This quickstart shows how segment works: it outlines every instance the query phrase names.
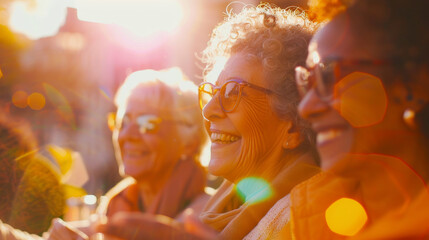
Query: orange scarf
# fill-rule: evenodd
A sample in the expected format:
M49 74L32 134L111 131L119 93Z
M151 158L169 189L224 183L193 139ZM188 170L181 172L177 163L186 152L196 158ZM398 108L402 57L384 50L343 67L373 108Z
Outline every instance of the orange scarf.
M154 214L159 214L174 218L191 203L198 197L204 194L204 189L206 182L206 177L205 170L193 160L179 160L170 177L162 189L155 198L151 205L146 209L142 209L143 206L138 187L136 181L130 177L126 178L119 183L106 194L108 201L107 206L101 206L98 210L99 214L105 212L107 216L111 216L115 213L121 211L137 212L139 211Z
M208 202L200 217L203 222L220 232L221 239L242 239L253 229L275 203L283 197L287 195L294 186L317 173L319 169L315 164L310 154L305 154L294 162L292 165L285 166L277 176L273 180L270 184L274 194L269 199L253 204L246 202L243 203L237 193L236 186L232 182L226 181L220 187L217 192Z

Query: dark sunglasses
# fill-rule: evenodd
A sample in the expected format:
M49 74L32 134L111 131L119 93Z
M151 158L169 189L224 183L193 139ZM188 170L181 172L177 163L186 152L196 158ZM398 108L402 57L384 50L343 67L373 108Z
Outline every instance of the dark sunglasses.
M149 133L154 133L158 132L160 124L164 121L163 120L162 118L155 115L149 114L143 114L136 117L135 120L139 128L139 132L142 134ZM108 123L109 127L111 130L116 129L121 129L126 127L132 123L132 119L129 116L125 115L122 119L118 119L116 115L116 113L109 113L108 116Z
M406 59L402 58L380 59L352 59L330 58L316 64L310 68L299 66L295 68L295 76L297 87L302 98L313 88L321 100L326 101L330 100L333 96L334 86L340 79L342 66L383 66L390 65L399 68L409 63L418 63L427 60L423 59Z
M243 80L237 79L232 79L227 81L220 87L216 86L209 82L204 82L199 85L199 103L202 110L212 98L219 92L219 99L220 105L223 111L227 113L234 111L238 105L240 101L242 94L242 89L245 87L249 87L263 92L267 94L271 94L274 93L270 90L247 82Z

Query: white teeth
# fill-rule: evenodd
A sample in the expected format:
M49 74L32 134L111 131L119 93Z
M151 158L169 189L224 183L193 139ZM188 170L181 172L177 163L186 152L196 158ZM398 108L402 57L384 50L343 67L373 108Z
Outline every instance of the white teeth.
M320 132L317 134L317 143L322 143L331 139L338 137L341 133L341 131L339 130L333 130L333 129L331 130Z
M239 138L235 136L225 134L217 133L212 133L211 136L211 140L212 142L229 143L237 141Z

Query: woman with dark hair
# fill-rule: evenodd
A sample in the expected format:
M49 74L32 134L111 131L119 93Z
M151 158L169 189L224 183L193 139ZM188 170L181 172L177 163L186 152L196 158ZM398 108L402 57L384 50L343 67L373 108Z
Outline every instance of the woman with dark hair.
M309 121L317 134L317 147L320 154L323 173L297 186L291 193L291 210L293 217L290 230L292 236L285 234L284 239L344 239L351 236L357 239L427 239L429 232L429 198L427 186L429 179L429 137L428 133L429 117L429 39L427 10L429 6L427 1L414 0L405 2L398 0L356 0L353 4L334 7L333 1L312 1L320 16L332 17L329 23L318 31L310 44L306 67L297 67L295 80L302 91L303 98L299 106L301 116Z

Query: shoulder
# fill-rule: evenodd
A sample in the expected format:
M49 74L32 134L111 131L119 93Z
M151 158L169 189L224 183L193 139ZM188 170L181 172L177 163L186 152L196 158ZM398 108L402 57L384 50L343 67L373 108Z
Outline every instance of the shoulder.
M255 228L244 238L245 240L258 239L272 239L276 238L277 239L280 233L283 229L289 223L290 217L290 196L289 194L284 197L278 200L271 208L267 213L259 222Z

